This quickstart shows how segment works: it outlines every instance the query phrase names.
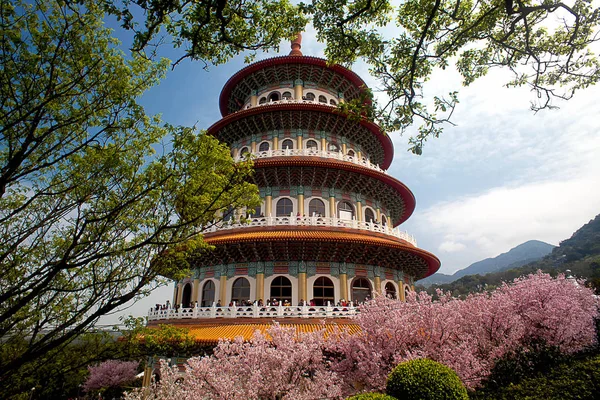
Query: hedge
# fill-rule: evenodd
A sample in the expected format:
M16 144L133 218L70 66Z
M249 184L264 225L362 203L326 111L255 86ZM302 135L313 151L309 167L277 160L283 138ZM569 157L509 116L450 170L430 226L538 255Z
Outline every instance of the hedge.
M416 359L399 364L388 376L386 392L387 394L402 400L468 400L467 390L456 373L450 368L440 363L426 359Z

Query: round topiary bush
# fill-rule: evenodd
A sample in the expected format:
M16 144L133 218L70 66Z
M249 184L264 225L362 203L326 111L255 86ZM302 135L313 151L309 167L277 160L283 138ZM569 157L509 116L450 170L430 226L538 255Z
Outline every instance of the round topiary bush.
M398 400L394 397L390 396L386 394L378 393L362 393L350 397L345 400Z
M456 373L450 368L440 363L426 359L415 359L400 364L392 371L388 377L386 390L387 394L403 400L468 400L467 390Z

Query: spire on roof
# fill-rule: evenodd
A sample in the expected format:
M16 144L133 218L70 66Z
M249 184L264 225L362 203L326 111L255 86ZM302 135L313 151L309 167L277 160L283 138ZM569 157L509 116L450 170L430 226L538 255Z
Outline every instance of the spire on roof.
M291 43L291 52L288 54L291 56L301 56L303 55L300 49L301 49L301 45L302 37L301 33L298 33L296 39L294 39Z

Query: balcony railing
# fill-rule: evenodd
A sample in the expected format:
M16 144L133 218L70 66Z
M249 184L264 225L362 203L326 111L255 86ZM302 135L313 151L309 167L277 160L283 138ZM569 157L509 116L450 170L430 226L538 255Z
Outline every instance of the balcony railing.
M260 306L256 305L246 306L237 306L234 302L233 306L222 307L218 307L213 303L213 307L201 307L157 310L151 309L148 314L148 321L172 319L197 319L220 318L340 318L355 316L359 311L351 303L347 306L312 306L308 305L300 306Z
M337 104L333 105L328 103L318 101L316 97L314 100L302 99L303 100L291 99L282 99L274 101L271 100L267 102L253 106L248 104L243 108L246 109L257 107L266 106L280 104L316 104L333 108L337 108Z
M290 215L285 217L264 217L242 218L237 222L232 220L218 223L206 228L203 232L207 233L235 229L240 229L256 227L289 226L311 226L334 227L349 228L374 232L390 235L408 242L416 247L417 243L416 239L411 235L404 231L384 225L372 222L357 221L356 219L348 220L336 218L315 216L307 217Z
M346 155L339 151L332 151L312 149L278 149L274 150L262 151L254 153L246 153L257 159L274 157L297 156L308 156L334 159L348 162L368 168L386 174L386 171L379 167L379 165L371 163L367 158L360 159L355 156ZM236 157L236 161L241 161L244 159L245 155Z

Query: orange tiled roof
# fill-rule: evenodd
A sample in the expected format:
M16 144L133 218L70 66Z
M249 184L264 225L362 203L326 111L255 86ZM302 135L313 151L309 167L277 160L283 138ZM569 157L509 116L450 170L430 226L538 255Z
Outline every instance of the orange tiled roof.
M409 249L414 252L423 253L427 253L402 240L391 237L380 237L369 232L364 234L362 231L350 231L349 227L343 231L339 230L311 229L286 229L275 229L267 231L263 229L252 231L248 230L232 232L228 231L220 232L216 234L206 234L206 241L213 245L224 243L241 242L261 240L298 240L303 241L308 240L316 241L329 240L386 245L405 249Z
M219 339L233 339L240 336L245 340L250 340L257 329L264 334L268 328L273 324L238 324L236 325L226 325L199 327L190 328L189 333L199 342L209 344L214 344L218 343ZM284 327L295 327L298 333L305 333L317 331L325 327L326 331L326 335L332 333L337 327L341 330L345 330L352 334L360 332L359 326L355 324L334 325L330 324L323 325L318 323L313 324L280 324Z
M424 267L413 273L421 279L433 274L439 269L441 262L436 256L405 241L391 236L381 235L349 228L339 228L335 230L324 227L295 227L291 229L287 226L270 227L267 232L263 227L249 228L229 231L219 231L205 235L205 241L209 244L217 247L231 245L240 246L244 243L250 243L256 245L262 243L301 243L305 242L322 243L347 243L358 245L375 246L388 249L392 252L397 252L421 259Z

